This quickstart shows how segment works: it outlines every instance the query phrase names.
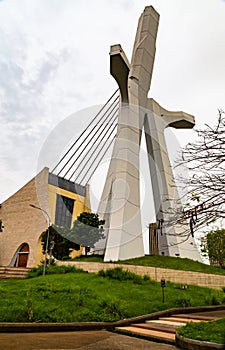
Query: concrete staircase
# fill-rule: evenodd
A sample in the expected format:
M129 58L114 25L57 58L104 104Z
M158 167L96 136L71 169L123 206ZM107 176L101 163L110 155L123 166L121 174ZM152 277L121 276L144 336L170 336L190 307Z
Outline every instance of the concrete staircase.
M29 268L25 268L9 267L0 267L0 279L18 278L25 278L27 273L31 270Z
M215 316L209 316L190 314L175 314L168 317L159 317L158 319L145 321L145 323L135 323L128 326L120 327L116 327L116 331L120 333L129 334L134 336L141 337L158 342L166 343L171 344L175 344L176 330L180 327L184 325L189 322L193 322L195 323L205 321L211 321L219 318Z

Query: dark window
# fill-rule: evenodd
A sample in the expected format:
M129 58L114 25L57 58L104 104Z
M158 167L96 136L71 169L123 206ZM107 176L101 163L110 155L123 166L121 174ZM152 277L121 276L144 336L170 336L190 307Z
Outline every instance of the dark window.
M55 221L55 225L62 226L66 226L70 228L71 226L72 216L74 205L74 200L70 198L62 196L57 194L56 210Z

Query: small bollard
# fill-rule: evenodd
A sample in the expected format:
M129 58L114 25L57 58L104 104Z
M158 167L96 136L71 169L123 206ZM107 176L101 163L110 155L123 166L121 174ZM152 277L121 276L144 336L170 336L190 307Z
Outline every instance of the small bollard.
M164 277L162 277L161 280L162 296L162 301L164 304L164 289L166 286L166 282Z

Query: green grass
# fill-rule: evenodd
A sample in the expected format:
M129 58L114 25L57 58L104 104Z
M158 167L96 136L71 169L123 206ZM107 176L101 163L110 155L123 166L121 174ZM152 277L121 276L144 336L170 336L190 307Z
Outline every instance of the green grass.
M85 271L83 270L74 266L57 266L53 264L49 267L47 264L46 270L46 274L58 274L75 273L81 273ZM41 266L33 268L27 273L26 278L31 278L41 276L43 275L43 265L39 265Z
M192 259L174 257L160 256L145 256L143 257L121 261L118 263L125 264L144 266L150 266L157 267L174 269L178 270L193 271L207 273L216 274L220 274L225 275L225 269L223 269L211 266L201 263L200 262L191 260Z
M165 290L165 304L162 303L162 291L159 283L152 280L148 276L141 277L118 268L114 270L111 269L103 273L93 274L76 271L59 274L48 274L44 276L35 277L23 280L16 279L4 280L0 280L0 296L1 300L0 317L0 322L69 322L92 321L112 321L146 314L174 307L191 306L200 306L216 304L220 304L225 302L225 294L222 292L190 285L187 289L181 289L180 285L174 284L167 282ZM54 273L56 272L57 268L53 267Z
M77 258L72 259L72 261L78 261L91 262L95 262L102 263L103 261L103 256L94 255L92 256L93 255L85 256L81 255L80 257L75 257Z
M181 335L187 338L198 340L207 341L221 344L225 342L225 318L223 318L216 321L211 322L189 323L185 326L179 329L178 332Z
M186 258L173 257L161 256L146 256L138 258L130 259L122 261L114 262L117 264L126 264L144 266L148 266L166 268L174 269L178 270L191 271L215 274L225 275L225 269L220 268L211 266ZM81 256L81 257L73 259L73 261L98 262L103 262L103 256Z

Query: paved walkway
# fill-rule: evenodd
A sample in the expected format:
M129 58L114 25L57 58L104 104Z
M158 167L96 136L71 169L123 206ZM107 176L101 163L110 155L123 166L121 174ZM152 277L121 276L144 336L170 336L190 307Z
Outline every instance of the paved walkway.
M23 350L64 350L70 349L89 350L175 350L179 348L171 345L156 343L140 339L105 331L83 331L81 332L73 332L35 333L0 333L0 349L9 350L16 350L14 349Z

